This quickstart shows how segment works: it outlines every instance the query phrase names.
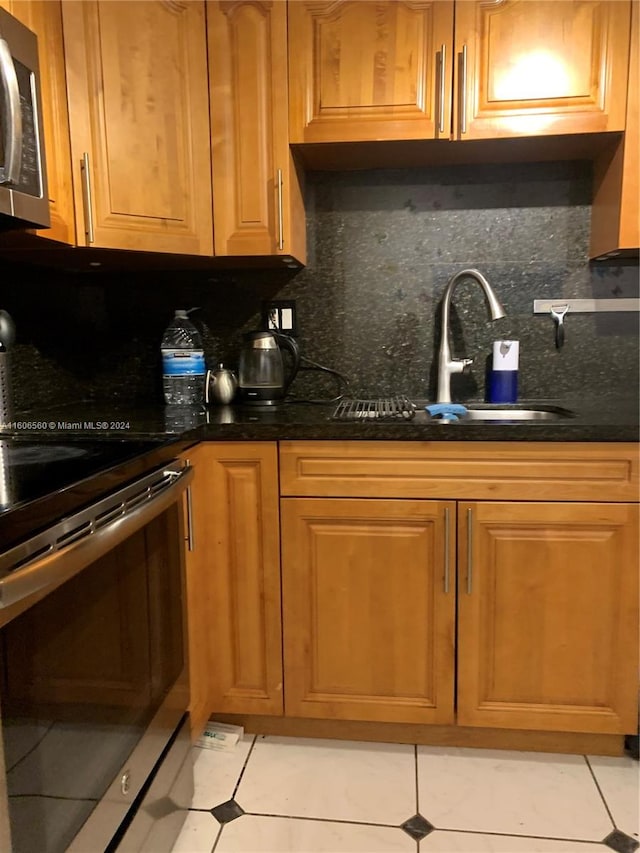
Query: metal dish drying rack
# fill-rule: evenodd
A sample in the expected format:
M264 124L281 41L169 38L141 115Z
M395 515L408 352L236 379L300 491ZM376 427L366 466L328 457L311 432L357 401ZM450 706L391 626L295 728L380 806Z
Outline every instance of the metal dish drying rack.
M331 418L338 420L380 420L384 419L391 420L408 420L414 418L417 406L405 396L395 396L395 397L371 399L343 399L337 406Z

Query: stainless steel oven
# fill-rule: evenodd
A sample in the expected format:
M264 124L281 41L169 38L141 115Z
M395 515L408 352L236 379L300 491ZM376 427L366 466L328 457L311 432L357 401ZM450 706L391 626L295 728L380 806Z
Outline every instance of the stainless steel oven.
M0 556L0 704L6 792L0 791L0 849L23 853L84 853L170 850L186 815L193 788L188 717L189 688L186 664L182 495L193 476L190 468L175 460L159 465L132 478L110 476L125 481L87 502L89 479L79 491L81 505L7 548Z

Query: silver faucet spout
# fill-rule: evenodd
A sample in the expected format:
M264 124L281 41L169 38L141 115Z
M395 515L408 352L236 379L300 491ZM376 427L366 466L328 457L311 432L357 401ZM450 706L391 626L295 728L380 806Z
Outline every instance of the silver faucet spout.
M442 302L441 327L441 338L438 356L437 403L451 403L451 374L463 372L472 363L472 359L452 359L449 339L450 307L453 292L460 279L467 277L474 278L483 290L491 319L496 320L505 316L506 312L486 278L477 269L464 269L451 277L446 286Z

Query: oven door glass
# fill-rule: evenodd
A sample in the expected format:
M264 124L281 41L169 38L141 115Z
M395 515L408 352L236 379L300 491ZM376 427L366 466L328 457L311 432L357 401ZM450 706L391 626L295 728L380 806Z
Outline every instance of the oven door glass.
M2 658L1 711L9 803L9 815L14 853L62 853L83 827L143 735L152 718L183 671L183 593L178 511L175 505L5 626L0 633Z

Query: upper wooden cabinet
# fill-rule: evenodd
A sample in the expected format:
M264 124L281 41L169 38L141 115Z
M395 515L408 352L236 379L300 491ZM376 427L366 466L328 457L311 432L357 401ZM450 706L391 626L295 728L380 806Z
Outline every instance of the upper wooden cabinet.
M637 256L640 245L640 95L640 10L638 2L634 2L632 8L632 25L627 102L626 124L624 137L615 141L610 150L602 154L594 165L594 193L592 209L592 225L590 257L614 257L627 254Z
M207 5L207 21L211 115L211 151L213 171L213 199L216 255L292 255L305 262L305 220L300 178L289 148L287 98L287 12L285 0L211 0Z
M455 32L456 70L454 139L471 139L623 130L625 125L625 102L629 49L630 3L607 0L556 0L552 3L542 0L468 0L456 3Z
M38 39L38 47L46 163L51 221L51 227L38 232L48 238L69 243L75 242L75 218L72 187L71 162L63 40L61 3L57 0L0 0L0 6L13 15L35 33Z
M290 142L294 143L340 141L449 138L454 4L445 0L397 0L393 2L374 2L370 0L300 0L289 5Z
M204 2L183 2L179 0L137 0L125 3L64 0L63 15L75 204L78 212L78 245L206 255L213 253L208 84Z
M630 2L599 0L581 2L533 0L488 0L363 2L355 0L301 0L289 4L290 114L292 143L425 139L476 139L624 130L625 98L629 49Z

